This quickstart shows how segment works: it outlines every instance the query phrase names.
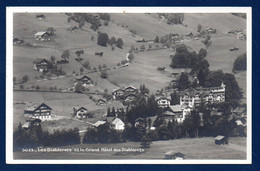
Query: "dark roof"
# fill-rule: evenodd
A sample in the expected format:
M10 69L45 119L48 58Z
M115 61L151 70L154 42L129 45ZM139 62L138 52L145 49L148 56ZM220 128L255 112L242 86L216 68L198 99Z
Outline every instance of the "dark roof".
M106 120L108 123L112 123L115 119L115 117L107 117Z
M47 59L43 58L38 58L32 63L40 63L44 61L45 62L49 63L49 61Z
M67 28L67 30L71 31L76 30L79 28L75 26L70 26L72 27Z
M175 156L178 157L182 157L182 159L185 155L182 153L179 152L175 153Z
M182 157L186 156L182 153L178 152L177 153L171 150L163 154L177 157Z
M90 80L91 80L91 78L85 75L81 76L76 76L77 81L78 80L82 80L80 79L86 78Z
M74 107L76 111L78 111L82 109L87 110L85 107Z
M13 41L20 41L20 39L18 38L14 38Z
M40 105L38 104L32 104L32 105L27 107L25 110L28 111L34 111L41 106L45 106L51 110L53 109L44 103L41 104Z

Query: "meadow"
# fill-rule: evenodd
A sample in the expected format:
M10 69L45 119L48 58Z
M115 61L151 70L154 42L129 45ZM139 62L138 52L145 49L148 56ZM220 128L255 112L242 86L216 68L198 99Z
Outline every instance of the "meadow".
M44 152L27 153L19 152L14 152L14 159L52 159L59 160L63 159L84 160L114 160L112 159L121 160L125 159L140 160L148 159L155 160L163 160L165 156L163 155L170 150L181 153L185 154L185 160L210 160L214 159L229 160L227 159L236 160L246 160L246 138L238 137L233 137L229 138L229 145L215 145L213 137L206 137L204 138L191 138L162 141L156 141L152 142L151 147L143 150L145 152L106 152L102 151L96 152ZM126 148L132 148L136 149L140 148L140 142L125 142L127 143L109 144L84 144L69 146L58 147L61 148L67 148L71 149L82 148L94 148L92 149L101 148L115 148L119 149Z

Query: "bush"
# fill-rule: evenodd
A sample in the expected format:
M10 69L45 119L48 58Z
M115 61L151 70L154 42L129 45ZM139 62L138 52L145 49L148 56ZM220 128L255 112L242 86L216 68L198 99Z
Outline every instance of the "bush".
M34 88L38 91L40 90L40 87L38 85Z
M106 71L102 71L100 76L102 77L100 78L106 79L108 76Z
M111 21L110 20L110 15L106 13L100 13L99 15L101 20Z
M233 67L233 71L238 71L243 70L241 71L246 71L247 67L247 60L246 62L247 58L245 53L237 57L235 61L234 62Z
M107 33L100 33L98 36L98 40L97 44L102 46L106 46L108 41L108 37Z
M22 78L22 82L27 82L29 79L30 78L26 75L25 74Z
M123 44L124 44L122 39L120 38L118 38L116 44L116 45L118 48L122 48Z
M131 29L128 31L135 35L137 34L137 31Z
M115 49L115 47L113 46L111 46L111 50L114 51Z

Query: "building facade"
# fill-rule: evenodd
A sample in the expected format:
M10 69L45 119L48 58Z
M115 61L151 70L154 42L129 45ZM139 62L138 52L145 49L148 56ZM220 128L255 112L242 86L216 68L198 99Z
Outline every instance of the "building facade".
M24 110L24 114L26 117L38 119L43 120L47 120L51 119L51 110L53 109L44 103L43 103L39 105L36 105L38 104L30 106L25 109Z
M50 64L48 60L44 59L36 59L33 63L33 69L36 70L40 72L48 72L50 68Z
M225 86L223 83L218 87L208 87L210 88L200 87L200 88L184 90L184 91L180 93L180 105L187 105L188 107L195 108L193 107L198 106L203 102L206 104L222 102L225 102Z

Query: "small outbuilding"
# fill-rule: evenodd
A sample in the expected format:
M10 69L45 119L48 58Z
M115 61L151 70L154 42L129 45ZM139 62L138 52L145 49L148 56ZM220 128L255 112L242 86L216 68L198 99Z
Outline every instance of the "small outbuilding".
M221 145L228 144L228 138L225 136L217 135L219 136L215 137L215 144L219 145L223 144Z
M45 19L45 15L41 14L40 15L36 15L36 18L39 19Z
M177 153L171 150L165 153L165 159L169 159L180 160L184 160L185 155L183 153L177 152Z
M38 33L34 34L34 39L37 40L43 41L47 41L51 40L50 35L49 33L45 31L40 31L42 32L36 32Z

